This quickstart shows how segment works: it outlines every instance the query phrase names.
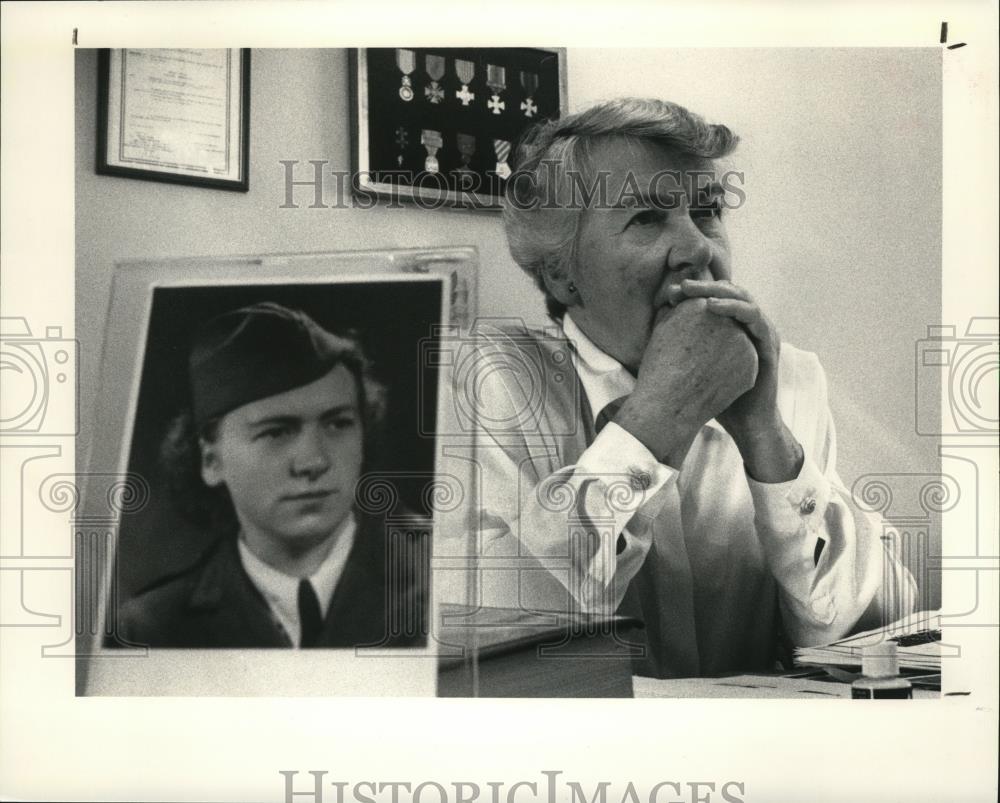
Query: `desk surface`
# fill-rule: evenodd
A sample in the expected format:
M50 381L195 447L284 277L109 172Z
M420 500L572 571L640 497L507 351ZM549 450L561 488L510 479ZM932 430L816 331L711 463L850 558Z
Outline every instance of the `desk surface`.
M438 695L443 696L584 697L631 696L638 698L668 698L851 699L850 679L856 677L842 668L801 667L785 674L761 672L702 678L656 679L631 675L631 661L626 638L617 638L619 630L626 634L639 623L627 617L589 617L561 612L538 612L441 604L442 626L437 638L440 647ZM940 686L940 676L922 673L923 684L914 683L914 699L940 699L941 692L929 686L932 679Z
M762 674L745 674L725 677L708 678L658 679L637 676L633 678L634 697L639 698L740 698L765 699L851 699L851 684L829 680ZM912 690L914 699L940 699L940 691L916 687Z

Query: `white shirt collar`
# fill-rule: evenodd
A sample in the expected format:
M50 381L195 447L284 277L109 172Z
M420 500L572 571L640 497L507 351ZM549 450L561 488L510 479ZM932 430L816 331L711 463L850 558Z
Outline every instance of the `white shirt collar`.
M240 557L248 576L261 593L295 645L300 644L301 636L298 607L298 590L300 578L287 575L261 560L249 548L241 537L237 542ZM332 537L333 543L329 553L314 573L308 578L317 596L322 616L326 616L335 589L343 572L349 554L354 542L357 526L353 512L351 511Z
M578 326L567 311L563 317L562 328L565 336L573 346L574 365L591 408L595 426L602 410L610 403L620 398L630 395L635 389L636 379L621 363L598 347ZM715 419L711 419L706 425L720 431L725 431Z
M573 346L574 364L590 405L595 424L600 413L608 404L622 397L630 395L635 388L636 380L619 362L599 348L574 322L568 311L563 316L563 333Z

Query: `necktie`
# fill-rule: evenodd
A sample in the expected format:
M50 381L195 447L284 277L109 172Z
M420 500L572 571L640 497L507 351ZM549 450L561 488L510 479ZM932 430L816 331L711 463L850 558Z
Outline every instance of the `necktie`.
M595 425L595 430L598 435L608 423L612 421L629 396L622 396L608 403L599 413Z
M595 430L598 435L609 422L611 422L628 397L622 396L607 404L600 412L595 423ZM625 549L627 545L624 535L619 534L616 544L616 554L621 554Z
M316 646L322 629L322 617L319 602L313 587L307 579L301 579L298 589L298 602L301 636L299 646L304 648Z

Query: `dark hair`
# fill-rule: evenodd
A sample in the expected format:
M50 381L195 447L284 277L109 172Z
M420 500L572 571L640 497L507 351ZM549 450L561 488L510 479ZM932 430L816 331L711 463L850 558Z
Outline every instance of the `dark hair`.
M224 486L210 487L203 482L201 474L202 455L200 441L214 443L222 417L209 420L200 427L196 426L193 411L186 407L169 422L160 447L160 466L168 485L173 503L179 512L193 523L228 532L237 529L236 515L228 492ZM374 377L371 364L365 356L359 341L353 335L340 336L347 345L335 358L330 369L343 364L356 380L363 425L363 473L376 464L383 449L383 423L386 409L387 389Z

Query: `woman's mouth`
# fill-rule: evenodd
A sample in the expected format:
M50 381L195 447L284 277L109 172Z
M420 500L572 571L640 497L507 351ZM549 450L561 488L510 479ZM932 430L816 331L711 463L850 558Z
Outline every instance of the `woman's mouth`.
M299 493L285 495L283 498L287 501L313 501L323 499L334 494L335 490L312 490Z

